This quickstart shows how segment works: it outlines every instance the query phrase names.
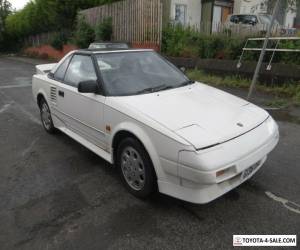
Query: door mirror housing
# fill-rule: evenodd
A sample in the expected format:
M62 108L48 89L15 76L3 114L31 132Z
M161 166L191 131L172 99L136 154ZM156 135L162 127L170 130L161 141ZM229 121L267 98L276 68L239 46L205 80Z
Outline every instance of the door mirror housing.
M50 72L48 74L48 78L53 79L54 79L54 73Z
M94 94L98 93L98 86L97 81L91 80L87 81L83 81L78 84L78 92L83 93L96 93Z

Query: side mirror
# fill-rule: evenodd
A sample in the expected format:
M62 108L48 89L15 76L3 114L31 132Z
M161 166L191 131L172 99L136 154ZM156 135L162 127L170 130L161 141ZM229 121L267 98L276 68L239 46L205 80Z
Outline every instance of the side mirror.
M50 72L48 74L48 78L53 79L54 79L54 73Z
M184 67L180 67L180 70L184 73L186 73L186 68Z
M83 81L78 84L78 92L83 93L97 93L98 91L98 86L97 81L91 80L87 81Z

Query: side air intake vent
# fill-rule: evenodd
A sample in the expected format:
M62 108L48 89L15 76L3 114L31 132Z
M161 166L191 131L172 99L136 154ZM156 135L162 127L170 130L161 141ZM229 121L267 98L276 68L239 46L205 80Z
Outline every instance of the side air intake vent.
M56 87L50 87L50 98L51 102L56 103L57 99L57 91Z

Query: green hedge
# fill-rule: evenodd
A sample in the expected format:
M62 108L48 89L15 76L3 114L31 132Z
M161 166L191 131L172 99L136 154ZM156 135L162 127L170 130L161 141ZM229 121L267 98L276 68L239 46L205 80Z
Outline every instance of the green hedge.
M76 28L74 36L74 41L76 45L80 48L86 48L90 45L89 44L95 41L95 32L93 28L87 23L84 17L85 16L80 16L77 22Z
M87 48L90 44L96 40L97 41L110 41L113 33L112 20L109 16L109 18L105 18L102 22L100 22L94 27L87 23L85 17L83 16L79 16L73 38L73 43L74 43L80 48Z
M180 25L169 25L163 29L162 50L163 53L169 56L182 57L218 58L223 59L238 60L242 52L242 49L245 45L247 38L235 36L230 36L223 34L213 35L200 33L195 31L191 28L185 28ZM273 62L300 64L300 54L296 53L276 52ZM300 48L300 40L296 41L281 41L279 48ZM259 52L245 52L244 56L244 60L251 60L249 61L257 60L259 56ZM252 41L248 43L248 47L262 47L262 41ZM268 52L264 61L270 60L272 53ZM270 42L269 46L275 47L274 42Z
M98 23L95 28L95 33L97 42L98 41L111 41L112 35L113 34L112 19L113 18L109 17L103 20L103 22Z
M61 32L57 34L53 37L53 38L51 42L51 46L56 49L59 50L63 50L64 43L65 44L66 44L68 40L68 35L62 32Z

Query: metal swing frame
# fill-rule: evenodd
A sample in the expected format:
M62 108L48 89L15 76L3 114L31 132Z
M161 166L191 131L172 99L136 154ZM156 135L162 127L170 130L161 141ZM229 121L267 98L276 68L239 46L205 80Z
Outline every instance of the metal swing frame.
M268 48L264 51L273 52L269 63L267 67L267 70L271 70L272 68L272 63L276 52L300 52L300 48L298 49L279 49L278 47L281 41L284 40L300 40L300 37L271 37L267 39L273 41L277 41L276 44L275 48ZM243 57L246 51L260 51L260 52L264 49L262 48L248 48L247 46L250 41L264 41L268 38L250 38L246 41L245 45L242 50L243 50L238 62L237 67L238 68L239 68L243 65L242 64Z

